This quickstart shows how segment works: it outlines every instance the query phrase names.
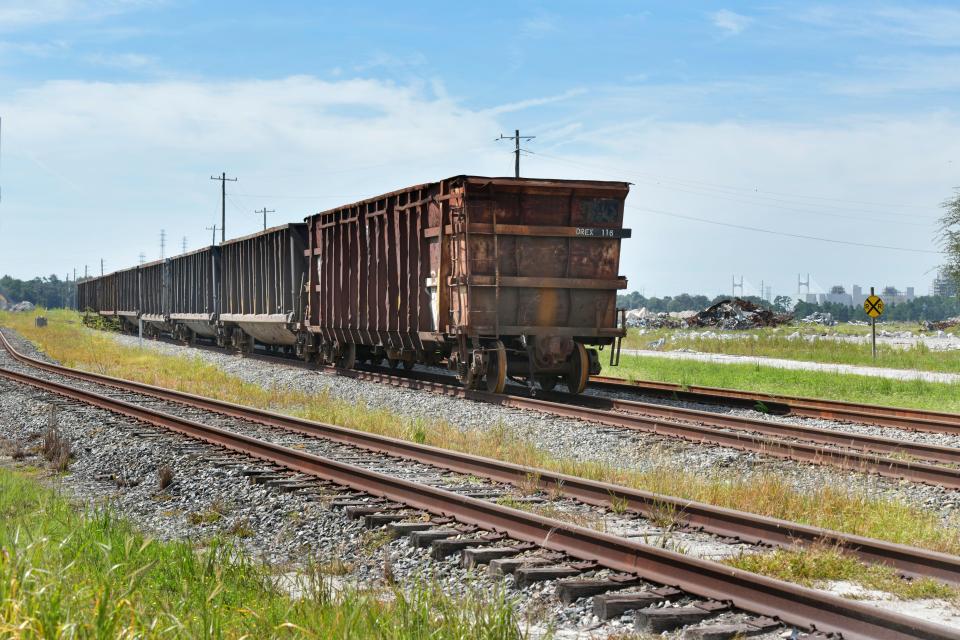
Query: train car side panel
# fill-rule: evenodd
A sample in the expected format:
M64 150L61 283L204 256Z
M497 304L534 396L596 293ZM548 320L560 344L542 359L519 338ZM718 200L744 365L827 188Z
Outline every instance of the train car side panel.
M302 314L302 291L305 281L305 263L304 259L306 224L296 223L278 226L259 233L229 241L220 246L219 321L236 347L252 348L251 338L268 345L296 345Z

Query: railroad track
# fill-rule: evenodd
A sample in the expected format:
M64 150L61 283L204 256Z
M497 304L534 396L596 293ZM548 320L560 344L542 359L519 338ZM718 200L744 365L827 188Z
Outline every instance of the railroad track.
M784 396L730 389L640 380L635 381L603 376L592 376L589 384L594 388L610 391L620 391L665 397L708 404L718 404L756 409L759 405L772 414L801 416L939 433L960 433L960 414L922 410L792 396Z
M60 382L2 368L4 377L172 430L316 478L398 503L370 505L361 514L371 517L374 523L410 518L401 505L426 511L440 518L454 518L461 526L420 534L418 542L436 540L437 549L459 550L472 544L475 548L463 557L470 561L487 560L502 552L501 560L526 551L525 543L565 556L540 555L544 564L524 567L519 574L521 581L546 576L574 576L597 565L624 574L587 581L575 579L559 586L568 598L596 594L644 580L669 587L633 595L601 594L594 602L595 609L607 613L640 607L686 594L707 599L679 608L692 619L709 617L732 606L764 616L773 616L798 627L841 633L846 638L960 638L953 630L730 568L441 489L426 486L229 431ZM186 405L201 410L303 433L510 483L529 482L532 471L541 487L561 492L592 504L610 504L612 500L629 500L629 508L639 511L674 499L499 462L288 417L47 364L17 354L3 338L4 345L19 363L73 379ZM960 574L957 558L753 516L684 501L674 501L689 520L738 532L759 533L781 545L785 540L818 540L842 544L866 559L885 561L915 575L934 575L955 582ZM476 527L482 534L463 527Z
M960 490L960 468L951 465L960 465L960 449L835 430L801 426L662 405L589 396L574 396L552 393L534 399L528 395L492 394L480 391L465 390L442 375L369 369L345 370L325 366L321 371L362 380L379 382L516 408L531 410L700 443L724 446L789 460L832 466L846 470L879 475Z
M531 410L700 443L723 446L789 460L837 467L841 469L960 490L960 449L838 430L806 426L652 403L589 395L573 395L550 392L534 399L521 387L507 387L515 393L494 394L464 389L448 375L367 367L345 370L329 366L317 367L296 359L258 353L246 356L317 370L325 373L422 390L510 407ZM602 383L600 388L609 391L639 391L632 383ZM903 410L915 420L924 412ZM941 414L958 419L956 431L960 435L960 416ZM224 352L217 348L202 346L209 351ZM734 405L746 401L734 397ZM880 410L901 411L879 407Z

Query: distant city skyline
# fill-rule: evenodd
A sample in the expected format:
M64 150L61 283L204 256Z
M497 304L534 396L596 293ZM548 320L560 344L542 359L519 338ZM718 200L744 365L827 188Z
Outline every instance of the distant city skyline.
M880 287L897 282L926 294L941 259L934 241L940 205L960 182L960 8L936 4L848 2L724 3L488 3L455 7L439 3L199 3L176 0L0 1L0 116L2 120L0 271L20 278L104 267L110 271L159 258L161 228L168 234L167 255L178 249L184 235L196 249L220 222L220 184L208 178L227 172L227 237L249 234L262 227L264 208L272 225L412 184L459 174L513 175L512 143L495 140L502 134L531 135L520 163L523 176L625 180L633 183L624 222L634 236L625 242L621 270L632 290L660 296L687 291L730 291L730 274L744 274L747 293L768 285L776 293L795 295L796 272L810 272L827 289L839 280Z

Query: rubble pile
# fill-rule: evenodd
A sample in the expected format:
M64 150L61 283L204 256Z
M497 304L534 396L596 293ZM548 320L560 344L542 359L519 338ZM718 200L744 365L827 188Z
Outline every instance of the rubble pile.
M942 331L960 325L960 316L956 316L937 322L924 321L921 323L924 330L931 330Z
M793 320L792 314L779 314L742 299L735 298L731 300L723 300L702 311L686 320L687 326L694 327L715 327L726 330L737 329L749 329L763 327L773 327L789 323Z
M626 327L634 327L655 329L664 328L684 328L688 325L684 322L692 316L697 314L693 311L671 312L653 312L649 311L645 308L631 310L626 313Z
M835 326L837 323L832 314L828 312L815 312L801 319L801 323L812 324L817 324L825 326Z
M790 314L779 314L759 306L747 300L735 298L722 300L702 311L661 312L657 313L649 311L645 308L631 310L626 313L626 323L628 327L656 329L664 328L679 329L698 327L715 327L723 330L774 327L791 322L794 317Z
M24 301L13 305L8 309L14 312L29 312L35 310L35 305L28 301Z

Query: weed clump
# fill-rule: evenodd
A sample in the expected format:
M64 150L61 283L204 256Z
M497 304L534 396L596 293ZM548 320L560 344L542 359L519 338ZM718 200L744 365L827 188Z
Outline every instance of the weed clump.
M175 473L170 465L163 465L158 470L157 474L158 482L158 486L161 491L167 489L173 482Z
M49 427L44 431L41 449L42 455L51 465L57 471L63 472L67 470L73 454L72 444L69 439L63 436L57 428L53 427Z

